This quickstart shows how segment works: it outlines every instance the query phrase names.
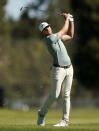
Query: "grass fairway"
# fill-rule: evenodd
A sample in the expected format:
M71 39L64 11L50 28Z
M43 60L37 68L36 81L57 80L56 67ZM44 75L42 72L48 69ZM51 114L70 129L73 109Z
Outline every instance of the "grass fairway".
M99 131L99 110L97 109L71 109L70 119L70 123L69 127L53 127L53 124L55 124L61 120L61 111L60 109L56 110L50 110L47 115L46 118L46 126L44 127L39 127L36 125L37 117L37 110L33 110L28 112L17 111L2 109L0 109L0 131Z

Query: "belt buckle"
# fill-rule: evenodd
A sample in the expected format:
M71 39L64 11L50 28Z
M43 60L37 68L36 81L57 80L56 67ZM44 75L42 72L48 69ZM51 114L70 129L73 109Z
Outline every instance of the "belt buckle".
M64 66L65 69L69 68L67 67L69 66Z

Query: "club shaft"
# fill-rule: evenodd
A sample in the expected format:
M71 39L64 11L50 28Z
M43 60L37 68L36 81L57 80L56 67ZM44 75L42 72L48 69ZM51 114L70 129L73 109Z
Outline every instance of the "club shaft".
M57 12L51 11L52 12L56 14L56 15L63 16L63 13L56 11ZM21 7L20 11L23 11L24 9L28 9L32 7L26 6L25 7ZM37 9L39 10L37 11L46 12L46 10ZM73 17L71 14L70 17Z

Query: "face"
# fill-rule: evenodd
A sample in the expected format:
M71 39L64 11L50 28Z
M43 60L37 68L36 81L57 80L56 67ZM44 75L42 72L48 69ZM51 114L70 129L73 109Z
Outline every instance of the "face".
M43 35L48 35L52 34L52 30L50 26L47 26L42 32Z

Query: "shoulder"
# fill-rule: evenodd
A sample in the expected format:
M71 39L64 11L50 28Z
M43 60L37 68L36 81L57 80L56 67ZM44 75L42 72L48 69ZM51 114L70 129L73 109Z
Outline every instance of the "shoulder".
M53 34L46 36L46 39L48 39L53 42L57 40L58 40L58 34L56 33L54 34Z
M58 34L56 33L54 34L49 35L45 38L53 39L52 38L58 37Z

